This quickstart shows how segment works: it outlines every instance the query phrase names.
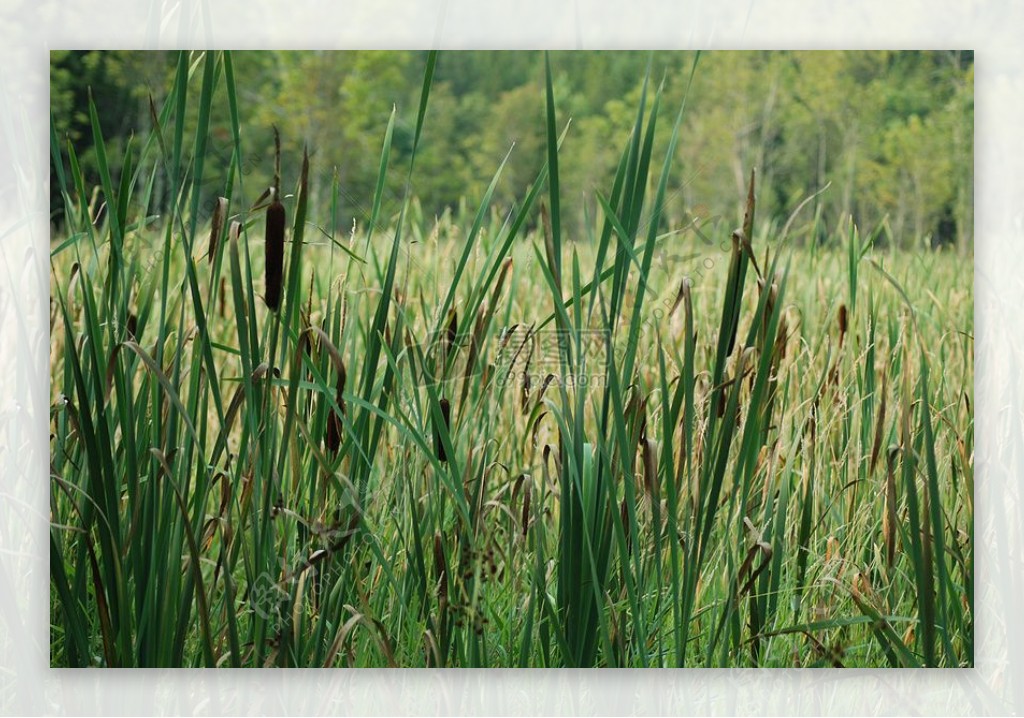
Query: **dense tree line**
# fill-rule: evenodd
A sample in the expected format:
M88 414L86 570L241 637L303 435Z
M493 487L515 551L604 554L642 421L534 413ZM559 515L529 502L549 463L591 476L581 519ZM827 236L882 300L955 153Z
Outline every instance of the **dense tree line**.
M738 220L746 173L755 166L759 173L759 216L781 224L803 200L829 184L807 207L804 240L815 226L823 238L852 219L863 232L908 247L953 243L968 252L973 244L973 53L965 51L748 51L703 53L693 75L666 216L669 229L720 218L732 225ZM243 201L252 202L269 183L272 172L272 126L280 128L285 158L283 185L293 187L303 144L313 158L312 217L327 222L335 184L338 188L337 230L345 231L367 219L379 166L381 142L393 108L396 113L392 165L410 152L426 52L411 51L305 52L233 52L241 127ZM511 210L545 161L543 53L459 51L441 53L413 181L419 209L426 218L476 203L504 157L509 156L494 202L499 211ZM645 76L649 76L649 95L661 86L663 113L653 155L667 145L672 116L684 96L695 55L691 52L573 52L551 53L560 129L568 126L560 156L565 224L579 236L585 218L599 211L595 191L608 192L620 152L633 123ZM118 173L126 151L136 167L151 126L150 96L158 109L169 92L176 53L86 51L51 54L51 101L54 136L73 145L88 180L98 183L87 97L92 91L113 172ZM201 207L209 207L222 190L232 151L232 135L224 82L216 90ZM386 208L396 212L405 173L390 172ZM168 192L157 183L148 213L160 214ZM50 190L54 223L61 221L63 204L56 188ZM201 78L196 74L189 92L197 92ZM143 161L157 161L153 151Z

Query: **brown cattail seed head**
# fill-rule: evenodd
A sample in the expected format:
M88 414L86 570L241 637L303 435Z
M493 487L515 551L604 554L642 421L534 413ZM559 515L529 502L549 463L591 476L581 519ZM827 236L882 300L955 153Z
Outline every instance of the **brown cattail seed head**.
M280 305L283 276L284 240L286 217L285 208L278 199L276 190L272 190L271 194L272 200L266 211L265 240L265 302L271 310L277 311Z
M325 436L325 446L332 454L336 454L340 448L341 442L341 431L342 429L341 420L337 413L331 408L328 415Z

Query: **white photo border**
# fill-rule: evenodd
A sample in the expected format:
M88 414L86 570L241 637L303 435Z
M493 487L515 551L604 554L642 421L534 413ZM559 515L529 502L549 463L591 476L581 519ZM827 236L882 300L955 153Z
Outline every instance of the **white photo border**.
M0 5L0 713L175 714L751 714L1012 714L1024 711L1024 625L1020 610L1024 573L1020 487L1024 481L1024 317L1024 183L1022 177L1024 97L1024 7L1012 1L940 0L845 2L722 0L569 1L387 0L315 3L304 0L78 0L4 0ZM975 226L976 422L976 667L957 670L674 670L630 671L454 670L138 671L56 670L49 668L48 485L49 340L48 195L49 50L54 49L169 49L182 47L220 49L298 48L319 49L974 49L976 65Z

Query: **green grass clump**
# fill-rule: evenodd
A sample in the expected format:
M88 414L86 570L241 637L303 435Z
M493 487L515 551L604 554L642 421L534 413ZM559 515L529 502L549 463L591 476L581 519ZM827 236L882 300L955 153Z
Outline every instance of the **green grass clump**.
M428 59L407 168L391 166L394 114L385 132L377 187L367 229L339 239L336 217L309 217L310 158L280 158L286 169L299 168L295 191L275 188L273 228L265 205L243 208L242 142L231 53L180 54L175 83L133 165L130 152L116 189L106 167L101 129L92 112L105 216L96 223L74 151L51 138L69 225L52 249L51 661L54 666L968 666L973 662L973 306L970 271L949 254L880 252L851 225L832 239L836 248L793 248L789 230L755 223L755 177L751 175L742 223L725 246L672 261L702 243L660 226L685 107L664 117L660 92L644 86L631 133L584 238L564 235L558 165L559 131L549 66L546 79L547 152L513 216L501 218L489 204L505 163L500 164L473 217L445 215L429 227L419 216L411 188L437 55ZM231 169L209 228L198 221L205 143L217 87L223 88L235 140ZM406 171L406 195L396 218L380 216L387 172ZM147 218L157 175L173 190L168 217ZM283 243L264 254L260 245L284 217L292 218ZM193 140L184 136L189 102L199 107ZM653 157L657 131L671 133L664 158ZM701 233L729 238L718 223Z

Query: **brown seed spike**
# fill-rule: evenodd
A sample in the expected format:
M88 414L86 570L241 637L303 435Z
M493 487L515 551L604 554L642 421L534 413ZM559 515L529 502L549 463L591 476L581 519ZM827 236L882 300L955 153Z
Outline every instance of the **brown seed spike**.
M336 454L340 448L343 425L342 420L346 410L345 403L343 397L346 381L346 369L340 354L322 331L315 327L313 331L320 336L321 342L332 358L338 374L336 385L336 403L340 410L340 414L331 407L327 410L329 411L325 435L325 445L330 452Z
M265 300L268 307L276 312L280 307L281 293L283 278L284 238L286 218L285 208L279 200L276 189L271 192L272 200L266 211L265 250Z
M897 446L890 446L887 453L887 468L885 494L883 507L882 528L883 541L885 546L886 564L890 568L894 565L897 526L896 503L895 465L899 450Z
M338 414L331 408L328 416L324 442L326 447L332 454L336 454L340 448L341 440L341 420Z
M658 484L656 446L652 440L644 438L641 443L641 456L644 470L643 477L645 489L655 502L660 500L660 488Z
M847 332L848 326L848 312L845 304L841 304L838 313L839 339L839 347L842 347L844 338Z

